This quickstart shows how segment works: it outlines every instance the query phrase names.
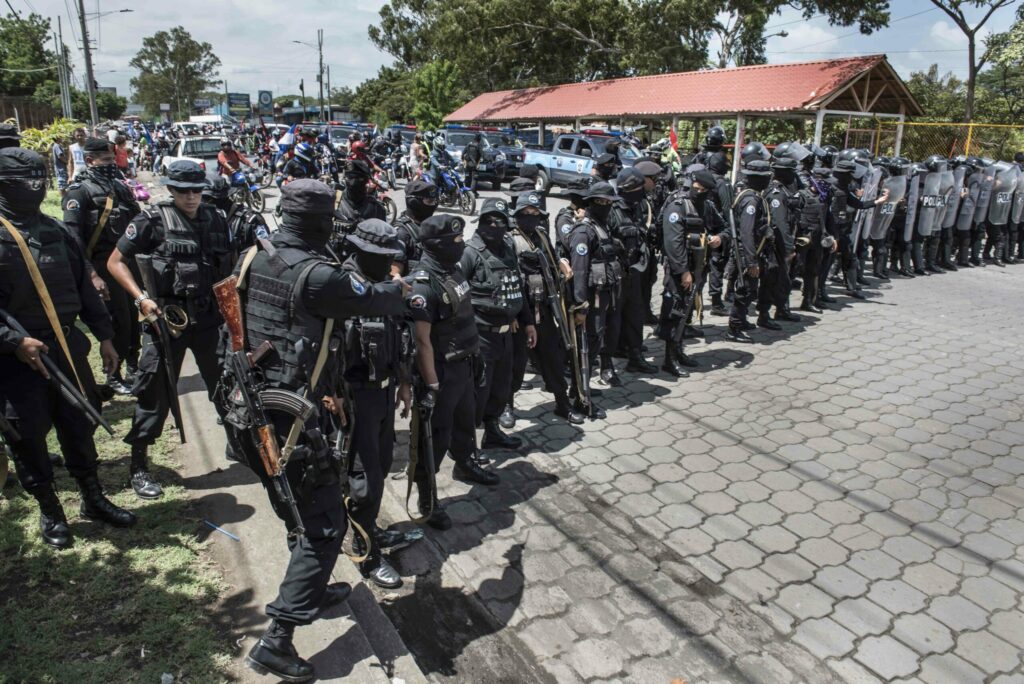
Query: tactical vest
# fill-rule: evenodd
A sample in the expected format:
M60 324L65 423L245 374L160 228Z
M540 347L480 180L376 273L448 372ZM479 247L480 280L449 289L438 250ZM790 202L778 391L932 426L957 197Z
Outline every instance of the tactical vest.
M386 212L382 204L376 200L367 197L362 206L358 207L353 206L347 196L343 198L334 214L333 233L330 243L330 247L342 262L351 256L352 250L350 244L345 238L353 233L357 225L365 219L376 218L386 221Z
M264 239L269 238L269 232L265 224L261 221L256 213L239 204L234 204L226 217L233 246L236 254L254 245L258 239Z
M152 255L152 261L157 277L157 298L190 301L198 313L213 306L212 285L230 275L233 267L234 257L226 222L212 207L201 205L195 221L188 221L173 205L170 200L158 203L156 210L161 219L164 238Z
M590 272L587 285L600 288L616 287L622 278L622 268L620 260L623 251L621 243L617 240L603 227L589 217L585 217L579 222L593 229L597 237L597 248L593 250L590 260Z
M570 207L564 207L556 214L555 227L556 239L562 251L559 253L564 256L569 253L570 247L571 235L576 222L574 210Z
M244 304L246 337L250 350L257 349L264 341L272 343L277 354L263 364L264 374L272 386L297 391L305 387L316 361L324 331L324 320L309 313L303 306L302 295L306 280L313 267L325 261L320 257L296 248L278 248L272 254L262 251L256 256L248 272L245 290L241 291ZM331 371L332 355L321 377L329 379L333 375Z
M384 387L395 376L401 357L401 333L395 322L387 317L358 316L345 319L345 375L347 380L362 384L366 383ZM364 278L351 258L341 267L345 272L357 274L358 278Z
M848 190L833 186L833 190L831 202L829 209L832 219L836 227L843 230L849 230L852 225L854 216L848 204Z
M71 326L82 307L78 287L77 276L81 275L81 263L76 270L71 254L70 236L62 226L53 219L42 215L26 233L22 232L51 297L61 326ZM3 285L0 289L9 292L8 299L0 304L30 332L42 335L50 331L51 327L18 246L6 229L0 226L0 281Z
M484 266L482 274L476 274L470 284L470 293L472 304L475 310L486 318L492 318L504 322L511 322L522 308L522 281L515 261L513 241L509 238L505 238L506 253L512 260L511 264L498 257L487 248L479 236L475 235L466 244L467 249L471 249L479 255Z
M645 238L646 231L641 226L634 214L635 207L624 202L624 206L615 206L610 216L611 222L615 224L609 226L622 246L622 260L625 267L636 267L639 271L646 268L647 256Z
M125 188L125 192L119 192L112 184L109 189L89 178L80 178L79 183L87 192L92 206L84 223L82 237L85 245L88 245L106 206L107 198L113 196L113 206L92 252L92 258L105 260L116 246L118 240L138 211L134 198L129 199L124 195L131 192Z
M801 200L799 215L797 221L799 232L805 234L816 234L822 232L824 225L824 215L825 205L810 176L802 176L801 179L805 182L799 193Z
M441 304L437 313L438 317L431 325L431 342L436 360L459 361L476 354L479 348L479 338L470 293L470 286L459 270L448 273L433 270L421 269L414 274L414 281L422 283L427 283L433 294Z
M409 243L404 243L407 268L410 272L422 257L423 251L421 242L419 236L419 227L411 216L403 212L396 220L394 224L396 230L403 227L410 237Z

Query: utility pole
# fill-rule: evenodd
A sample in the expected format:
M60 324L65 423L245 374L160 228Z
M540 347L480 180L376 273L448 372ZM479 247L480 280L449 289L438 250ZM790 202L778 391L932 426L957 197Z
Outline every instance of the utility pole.
M78 0L79 17L82 36L84 58L86 70L87 90L89 101L91 122L94 134L99 119L96 97L96 86L94 78L91 53L91 49L88 36L84 5L84 0Z
M330 82L330 67L328 64L326 68L327 82L327 94L328 120L333 120L333 115Z
M324 113L324 76L323 53L323 29L318 29L318 36L319 64L318 78L319 88L319 97L320 119L322 121L326 121Z
M65 70L66 67L64 59L63 46L59 41L56 31L53 36L56 46L58 65L58 79L60 91L60 97L62 114L64 118L71 118L71 112L69 112L67 86Z
M63 79L61 83L62 98L62 108L65 112L65 117L69 118L73 118L73 101L71 93L71 78L69 61L67 55L67 48L63 42L62 27L61 17L58 14L58 31L59 51L61 63L61 71L63 75Z

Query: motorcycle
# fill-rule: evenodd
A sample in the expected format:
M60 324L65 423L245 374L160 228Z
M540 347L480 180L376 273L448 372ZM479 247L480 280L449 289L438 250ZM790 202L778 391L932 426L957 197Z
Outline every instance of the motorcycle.
M236 203L246 205L256 212L261 213L265 210L266 200L260 191L260 181L262 174L257 168L246 171L236 171L231 175L230 182L229 198Z
M256 157L255 164L260 173L259 180L260 187L264 189L268 188L273 181L274 174L273 163L273 156L269 148L264 146Z
M476 193L466 185L456 169L449 167L439 168L441 181L438 188L438 200L439 206L452 207L458 207L464 214L473 215L476 211Z
M393 224L397 217L398 213L397 205L393 199L385 193L383 174L379 172L375 176L373 182L368 184L368 191L370 196L382 203L386 212L386 221Z

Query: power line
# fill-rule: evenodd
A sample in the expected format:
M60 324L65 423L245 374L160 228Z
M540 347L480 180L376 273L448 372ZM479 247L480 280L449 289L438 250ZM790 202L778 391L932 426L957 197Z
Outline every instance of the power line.
M858 31L854 31L849 33L836 36L820 41L796 47L795 50L799 50L837 41L849 37L859 35L865 35ZM937 11L938 7L935 7L921 11L890 21L889 26L896 23L925 14L930 12Z
M57 68L57 65L51 65L46 67L22 69L16 68L4 68L0 67L0 71L6 72L25 73L29 73L46 71Z

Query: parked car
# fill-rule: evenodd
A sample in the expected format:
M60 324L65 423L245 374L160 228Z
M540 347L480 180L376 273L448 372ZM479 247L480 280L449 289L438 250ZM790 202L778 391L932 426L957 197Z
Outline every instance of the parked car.
M501 147L494 145L485 131L460 127L452 127L435 132L435 137L444 139L448 151L457 161L461 161L462 153L465 147L477 134L481 134L481 160L477 170L477 180L489 183L498 189L502 181L507 181L517 176L522 165L524 153L521 149L510 146Z
M539 172L539 183L547 188L553 185L565 186L589 177L596 158L605 153L609 142L618 138L603 132L585 132L560 135L555 141L551 149L526 148L525 163L537 165ZM634 146L620 141L619 156L623 166L632 166L642 153Z
M194 161L200 164L206 172L207 178L212 179L217 177L217 158L220 151L220 138L216 136L197 136L181 138L173 143L169 153L161 159L159 171L160 175L166 175L168 167L173 162L184 159Z

